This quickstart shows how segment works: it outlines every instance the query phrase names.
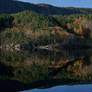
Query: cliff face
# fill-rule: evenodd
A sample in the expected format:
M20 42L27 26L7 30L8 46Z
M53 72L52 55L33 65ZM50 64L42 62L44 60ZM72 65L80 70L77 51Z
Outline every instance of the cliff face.
M29 3L25 3L20 1L14 0L0 0L0 13L15 13L26 10L31 10L36 12L39 13L46 15L61 14L66 14L64 15L73 14L92 14L92 9L88 9L84 8L86 9L80 8L67 8L55 7L50 5L44 4L37 4L37 5Z

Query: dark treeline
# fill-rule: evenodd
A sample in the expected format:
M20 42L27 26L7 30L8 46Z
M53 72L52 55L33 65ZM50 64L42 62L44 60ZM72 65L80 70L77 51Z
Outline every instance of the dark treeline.
M29 10L34 11L41 14L47 15L60 14L61 16L61 14L65 15L74 14L92 14L92 9L88 8L74 8L70 7L66 8L62 7L56 7L51 5L43 4L35 4L27 3L16 0L0 0L0 13L15 13L20 12L25 10Z

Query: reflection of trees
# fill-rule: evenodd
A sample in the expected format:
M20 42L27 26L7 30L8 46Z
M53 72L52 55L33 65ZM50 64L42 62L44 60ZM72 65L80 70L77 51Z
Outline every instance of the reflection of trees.
M91 71L92 65L92 61L91 63L92 59L91 58L92 56L86 56L88 57L81 58L78 60L74 61L74 63L68 66L67 67L67 71L71 71L77 75L82 76L84 76L88 74L92 74L92 69Z
M76 80L89 79L89 76L91 81L92 77L90 77L92 74L91 68L92 66L92 56L90 54L92 53L87 54L87 51L74 51L74 52L70 50L70 51L65 50L59 51L50 51L36 50L34 51L23 51L15 52L17 51L12 52L4 51L0 51L3 53L0 53L1 54L0 61L1 61L3 65L8 66L7 69L7 70L4 76L8 76L8 79L16 80L20 81L24 83L33 83L40 80L44 80L49 78L52 79L69 79L73 80L72 79ZM7 72L10 71L8 67L12 67L10 73ZM2 75L1 73L0 78L3 78ZM84 52L86 52L87 55L86 56ZM10 77L9 77L10 75L14 75Z
M88 56L84 57L80 57L80 58L75 60L71 62L69 62L62 67L57 70L56 69L56 73L54 70L54 74L55 78L62 78L60 77L67 79L65 78L73 79L77 79L88 80L92 80L92 59L91 58L92 56ZM53 75L53 72L52 73Z
M8 66L0 62L0 79L4 78L2 79L7 79L9 76L10 78L13 77L13 72L11 71L15 70L12 68L14 67ZM1 76L2 76L3 77L1 77Z

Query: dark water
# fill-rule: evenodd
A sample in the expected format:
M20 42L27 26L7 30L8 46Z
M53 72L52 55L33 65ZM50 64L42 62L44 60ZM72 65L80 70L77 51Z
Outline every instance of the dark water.
M18 91L31 92L83 92L91 92L92 86L92 51L91 49L83 50L85 49L80 50L80 49L75 50L71 50L67 49L69 50L57 50L53 51L41 50L20 51L11 51L1 50L0 53L0 92L14 92Z

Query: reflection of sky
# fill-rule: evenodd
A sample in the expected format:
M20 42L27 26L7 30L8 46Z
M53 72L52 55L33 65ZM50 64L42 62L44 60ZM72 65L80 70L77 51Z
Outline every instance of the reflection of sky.
M40 90L36 89L27 91L22 91L25 92L92 92L92 85L76 85L78 86L74 85L76 86L59 86L47 89L41 89L43 90L38 89Z
M42 3L51 4L57 6L71 7L85 7L92 8L92 0L19 0L21 1L35 3Z

